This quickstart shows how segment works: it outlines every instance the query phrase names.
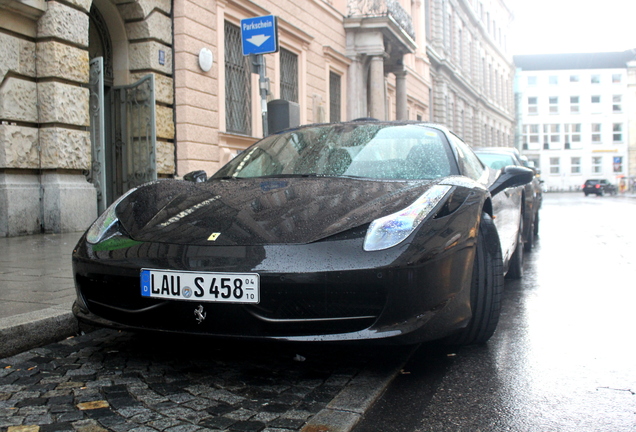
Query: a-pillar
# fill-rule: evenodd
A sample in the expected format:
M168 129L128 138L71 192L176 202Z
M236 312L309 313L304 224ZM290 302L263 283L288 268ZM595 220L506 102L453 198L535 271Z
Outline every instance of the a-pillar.
M401 70L394 73L396 78L396 120L408 120L407 92L406 85L406 76L407 74L405 70Z
M385 85L384 64L384 60L383 56L372 56L370 65L369 100L369 110L371 117L381 120L386 120L386 104Z

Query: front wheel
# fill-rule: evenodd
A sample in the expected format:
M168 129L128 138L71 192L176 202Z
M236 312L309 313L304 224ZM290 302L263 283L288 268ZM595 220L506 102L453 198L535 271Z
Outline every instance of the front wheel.
M534 245L535 230L535 226L536 220L535 222L534 217L527 236L527 238L525 238L524 249L526 252L530 252L532 249Z
M456 345L482 344L488 341L495 331L499 319L503 289L503 261L497 231L492 219L488 214L484 213L480 224L473 267L471 287L471 302L472 316L467 326L452 336L446 339L446 343Z
M518 238L517 244L509 263L508 270L506 277L513 279L521 279L523 276L524 245L523 240L523 216L520 223Z

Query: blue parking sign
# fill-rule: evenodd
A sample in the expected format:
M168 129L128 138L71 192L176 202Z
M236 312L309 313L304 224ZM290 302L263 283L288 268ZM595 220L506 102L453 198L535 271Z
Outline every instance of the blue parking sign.
M275 15L268 15L241 20L241 35L243 55L272 53L278 51L278 43L277 20Z

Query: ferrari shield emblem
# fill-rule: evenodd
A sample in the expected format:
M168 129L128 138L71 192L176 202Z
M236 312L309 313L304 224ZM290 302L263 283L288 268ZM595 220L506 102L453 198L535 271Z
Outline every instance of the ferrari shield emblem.
M208 238L208 241L216 241L216 239L222 234L218 232L214 232L216 233L212 233Z

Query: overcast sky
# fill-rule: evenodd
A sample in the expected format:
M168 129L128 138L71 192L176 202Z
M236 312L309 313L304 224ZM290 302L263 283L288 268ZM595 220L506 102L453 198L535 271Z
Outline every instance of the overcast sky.
M538 54L624 51L636 47L636 0L509 0L505 2L512 8L515 18L511 28L509 47L512 54Z

